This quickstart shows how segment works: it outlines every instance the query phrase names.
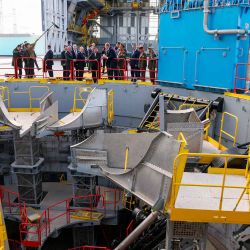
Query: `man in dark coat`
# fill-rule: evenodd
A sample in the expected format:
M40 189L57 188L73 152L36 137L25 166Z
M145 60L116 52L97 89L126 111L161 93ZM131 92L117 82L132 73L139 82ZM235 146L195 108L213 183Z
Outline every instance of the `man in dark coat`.
M109 43L106 43L105 45L106 55L103 55L103 58L107 60L106 65L107 65L108 79L113 80L114 77L116 79L118 74L117 70L117 61L116 59L117 57L114 49L112 48L111 47Z
M93 50L93 51L89 58L90 62L90 68L92 73L92 77L95 84L97 81L99 72L98 72L100 65L101 56L99 52L98 53L98 48L95 47Z
M72 51L70 45L69 47L68 45L67 50L65 54L66 64L66 79L69 80L70 78L69 79L71 68L71 63L73 59Z
M61 59L61 64L63 68L63 80L67 80L66 76L67 78L66 65L66 59L65 55L67 51L67 47L69 46L65 45L64 44L64 49L61 53L61 57L62 61Z
M52 52L51 47L52 46L48 45L48 50L44 58L45 66L44 64L45 68L45 71L48 71L50 77L53 77L53 73L52 66L54 64L53 59L53 50Z
M22 70L23 66L22 55L22 51L20 43L13 51L12 66L14 66L15 70L15 74L19 73L18 74L18 77L21 78L22 78Z
M78 62L77 60L78 70L78 74L77 72L78 77L77 80L83 81L84 69L86 65L85 58L86 57L85 52L83 47L81 46L79 49L79 51L77 55L77 58Z
M76 43L75 45L74 43L73 48L71 51L71 55L72 53L73 60L76 60L77 58L78 51L79 52ZM77 61L74 62L74 67L76 71L76 78L78 78L78 65Z
M133 50L131 56L130 62L131 70L131 77L133 82L135 82L139 79L140 73L138 66L139 62L140 53L135 44L133 46Z

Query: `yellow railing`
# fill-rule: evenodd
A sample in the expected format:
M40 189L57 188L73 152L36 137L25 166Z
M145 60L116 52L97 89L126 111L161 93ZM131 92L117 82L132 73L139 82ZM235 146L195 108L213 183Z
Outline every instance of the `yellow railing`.
M221 188L220 199L219 206L217 211L222 211L222 208L225 188L236 189L243 189L232 211L236 211L237 208L244 195L250 188L249 171L249 167L250 155L244 155L222 154L218 154L196 153L182 153L176 156L174 161L173 172L172 185L171 196L168 208L172 209L175 208L175 204L180 186L193 187L204 187L217 188ZM209 157L213 158L217 157L224 158L225 161L224 168L221 169L223 174L222 183L217 185L215 184L207 184L199 183L201 184L191 183L181 183L182 178L187 160L188 157L192 158L196 157L198 158ZM228 160L233 158L246 160L244 175L245 175L247 181L245 186L225 185L226 176L233 173L228 169ZM183 162L185 163L183 167Z
M220 132L219 139L219 145L221 145L222 138L222 134L226 135L227 136L232 139L233 139L233 146L237 145L236 144L237 135L238 131L238 118L237 116L227 112L223 112L221 122ZM235 120L235 127L234 132L235 133L231 134L228 132L224 130L224 128L225 116L226 116Z
M8 87L0 86L0 95L3 102L6 103L7 101L7 106L10 107L10 92Z
M124 167L124 172L126 172L128 164L129 149L129 148L130 147L126 146L125 153Z
M34 107L33 104L34 101L40 101L44 95L44 94L49 92L50 90L51 89L47 86L31 86L28 91L16 91L12 93L16 95L21 94L27 94L29 97L29 110L36 112L34 111L38 108L36 107ZM34 90L38 90L36 89L43 89L47 91L43 93L42 94L42 95L34 97ZM21 108L17 108L17 109L19 112L26 111L26 109ZM15 108L12 108L11 111L15 111Z
M129 210L130 211L132 211L134 209L136 201L135 203L135 199L132 194L124 190L122 193L122 203L123 207Z
M72 112L77 112L78 110L78 105L77 105L79 101L81 101L83 105L83 107L86 103L87 99L87 96L86 98L82 96L85 93L91 93L93 90L93 88L89 87L75 87L74 91L74 95L73 104Z
M112 88L108 93L108 109L107 107L108 115L108 124L111 124L114 118L114 92Z

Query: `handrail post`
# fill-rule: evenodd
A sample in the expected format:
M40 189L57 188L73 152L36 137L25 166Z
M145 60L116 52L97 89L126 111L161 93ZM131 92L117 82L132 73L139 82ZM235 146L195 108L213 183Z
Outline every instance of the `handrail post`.
M70 80L72 80L73 82L74 78L74 62L72 59L70 62Z
M128 164L128 160L129 148L130 147L126 146L125 155L124 168L124 172L126 172Z
M223 177L222 186L220 199L219 208L220 212L222 209L222 207L224 195L225 184L227 169L228 162L226 161L228 161L228 157L225 157L225 163Z

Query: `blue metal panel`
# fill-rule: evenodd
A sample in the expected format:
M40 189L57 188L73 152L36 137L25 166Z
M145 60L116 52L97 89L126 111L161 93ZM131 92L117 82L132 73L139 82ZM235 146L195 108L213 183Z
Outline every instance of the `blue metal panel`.
M236 35L222 35L217 39L212 35L205 33L203 29L203 8L194 10L185 10L173 13L169 12L161 13L160 16L159 42L159 80L165 83L178 83L190 89L201 87L207 88L207 87L223 89L233 89L234 85L234 80L235 64L239 62L247 62L248 58L249 40L249 35L243 40ZM212 8L209 16L209 21L208 25L210 29L248 29L247 24L250 23L250 13L249 8L245 8L237 6L218 8Z

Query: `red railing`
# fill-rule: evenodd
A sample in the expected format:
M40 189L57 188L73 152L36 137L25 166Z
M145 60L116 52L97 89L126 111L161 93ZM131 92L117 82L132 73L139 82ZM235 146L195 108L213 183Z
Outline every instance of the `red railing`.
M135 223L135 221L133 218L130 223L128 225L126 229L126 236L127 236L133 231Z
M2 186L0 186L0 197L5 214L6 213L14 214L18 213L18 215L21 211L21 208L20 197L18 193L7 189Z
M155 83L156 78L157 80L158 72L158 60L154 58L150 59L152 58L142 59L133 58L131 59L127 59L128 63L128 67L129 65L127 72L127 80L135 81L140 80L144 82L146 81L150 81L153 83ZM133 62L133 67L131 67L131 62Z
M20 57L14 59L14 67L0 68L0 77L3 76L10 75L15 78L46 78L50 76L61 78L64 80L81 80L85 79L84 74L86 73L90 73L92 78L95 82L99 79L105 78L119 80L130 80L134 82L138 80L145 81L151 81L153 84L157 78L158 70L158 60L149 58L145 59L129 58L114 58L112 63L110 67L106 67L107 71L105 74L103 71L103 61L107 60L82 60L76 59L68 61L65 59L49 59L45 60L39 57ZM52 61L55 62L61 62L61 69L55 68L53 65L51 69L47 67L48 63ZM10 74L6 73L2 74L3 70L12 70ZM131 67L131 62L137 62L135 67ZM38 64L39 71L36 69L35 60ZM146 63L146 67L142 67L144 61ZM22 67L20 67L20 59ZM81 67L85 65L89 67ZM80 68L77 66L80 65Z
M81 247L76 247L68 249L69 250L110 250L110 249L106 247L94 246L79 246Z
M250 67L250 64L246 63L239 63L237 64L236 65L235 75L234 84L234 93L241 92L243 92L248 93L250 88L250 79L248 76L248 67Z
M36 77L40 78L44 78L44 71L43 66L44 68L44 62L43 58L39 57L21 57L14 59L16 60L14 69L16 79L19 75L19 77L32 78ZM18 62L18 61L21 60L23 61L22 67L17 66L19 65ZM21 70L20 72L19 74L19 70Z

